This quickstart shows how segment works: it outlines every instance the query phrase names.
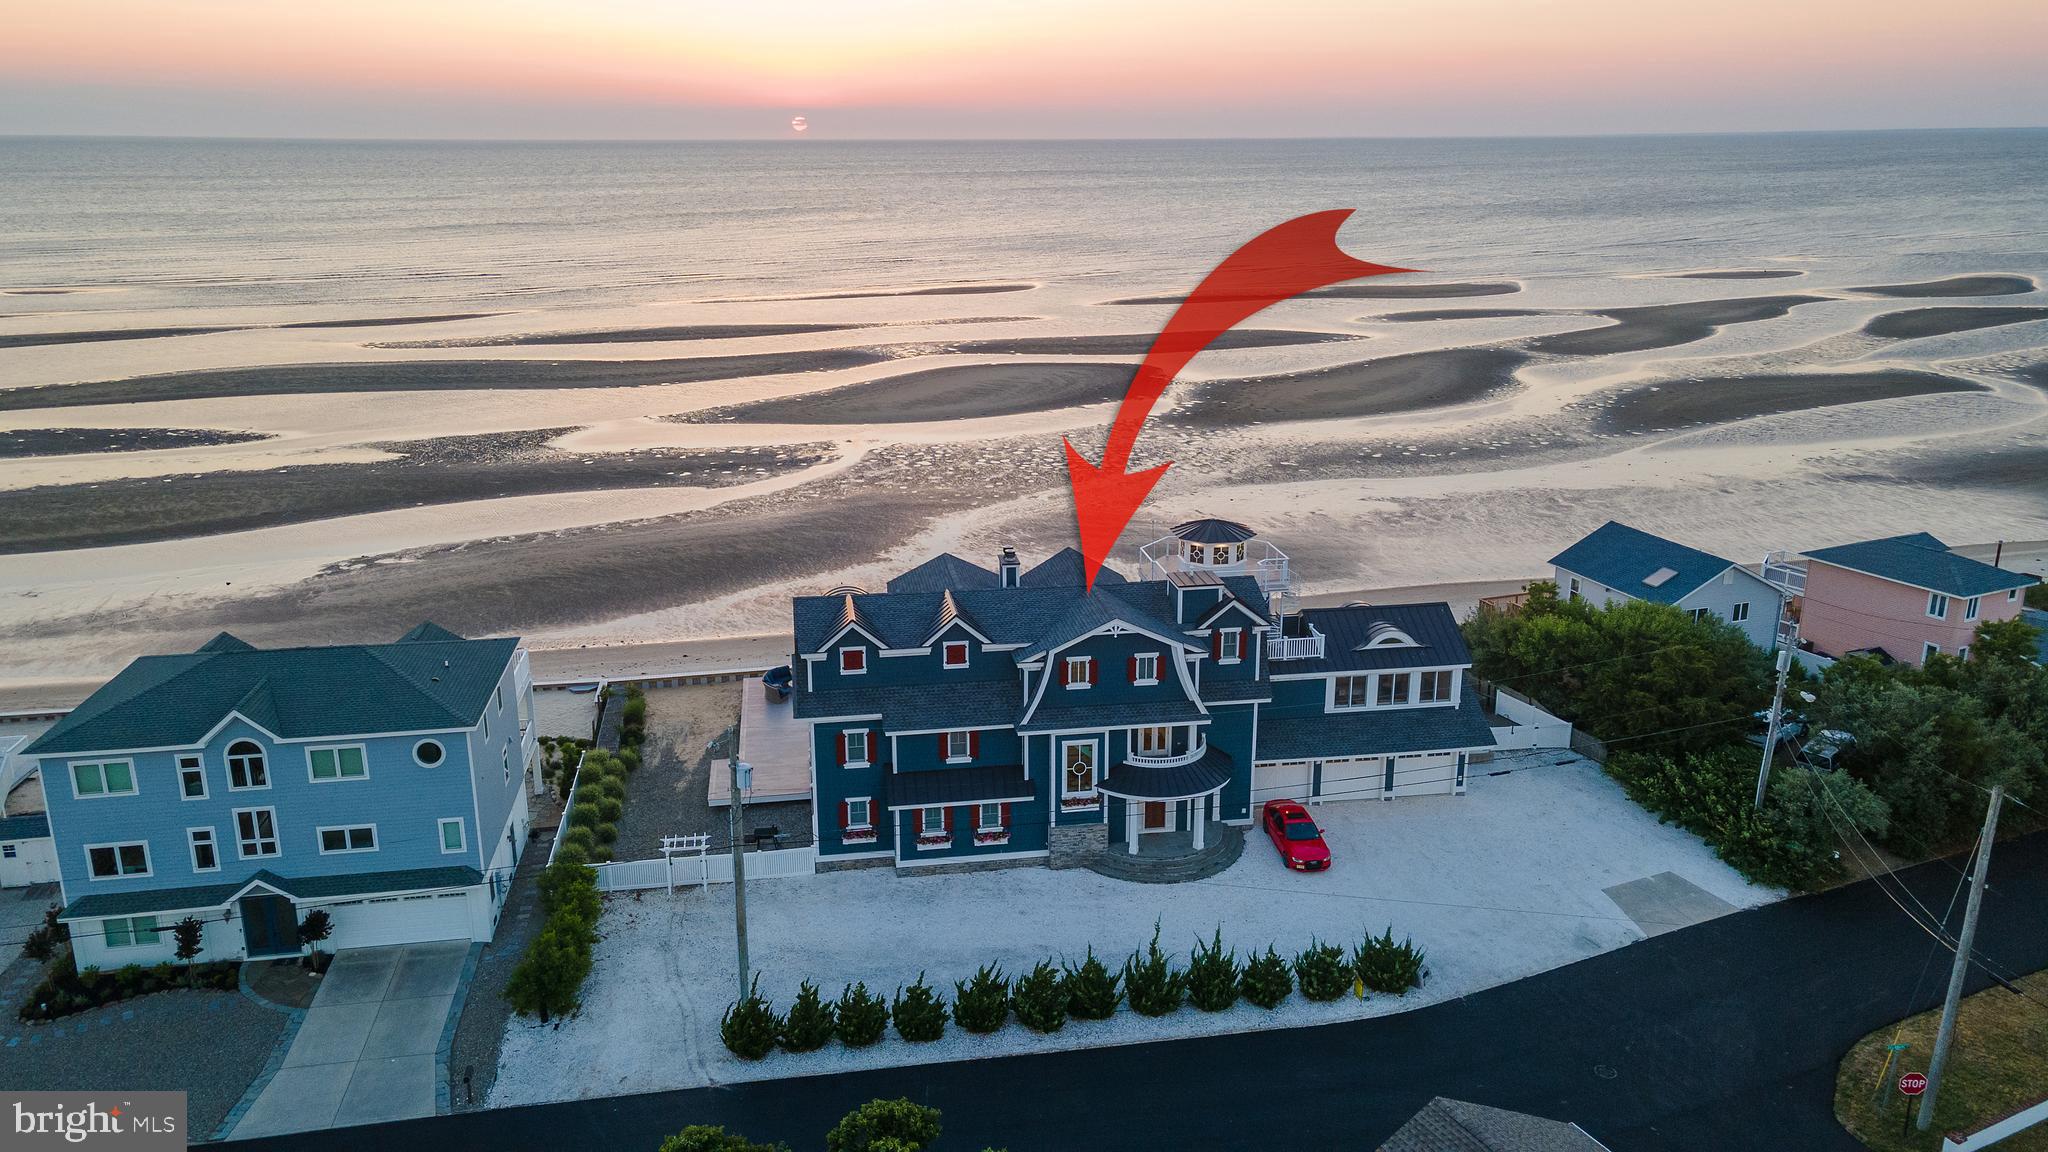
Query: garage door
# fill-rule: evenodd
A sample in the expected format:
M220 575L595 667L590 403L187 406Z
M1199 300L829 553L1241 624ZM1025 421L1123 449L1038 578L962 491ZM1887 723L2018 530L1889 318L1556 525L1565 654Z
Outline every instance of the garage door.
M1252 803L1255 808L1272 799L1305 799L1309 797L1312 778L1312 763L1308 761L1291 761L1254 765Z
M1324 762L1321 780L1320 798L1329 801L1356 799L1380 799L1383 791L1384 757L1369 757L1333 760Z
M1456 791L1456 753L1405 755L1396 758L1393 795L1397 797L1414 795L1447 794Z
M378 898L325 906L334 920L329 949L370 947L470 937L468 902L464 891L428 895Z

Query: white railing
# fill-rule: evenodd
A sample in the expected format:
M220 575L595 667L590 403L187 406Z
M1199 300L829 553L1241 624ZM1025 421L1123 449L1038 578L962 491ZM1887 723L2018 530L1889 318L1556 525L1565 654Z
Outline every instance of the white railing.
M1282 661L1300 659L1320 659L1325 653L1325 636L1311 625L1309 635L1300 637L1285 637L1275 632L1269 635L1267 643L1267 658L1272 661Z
M1277 590L1291 588L1292 584L1288 557L1282 553L1260 560L1256 566L1255 577L1261 590L1270 593Z
M568 795L565 799L562 811L562 819L550 848L547 861L550 865L554 863L564 835L570 826L567 818L574 805L583 777L582 769L587 755L587 750L580 755L572 778L572 785Z
M671 862L659 858L596 864L599 891L610 892L666 888L672 880L677 887L698 886L707 883L731 883L733 878L731 854L710 854L702 857L678 856ZM747 852L746 870L749 881L811 875L815 872L816 852L814 846L788 849Z
M2048 1121L2048 1098L2017 1111L1968 1133L1950 1133L1945 1136L1942 1147L1944 1152L1971 1152L1988 1147L2008 1137Z
M1238 545L1200 545L1205 555L1213 556L1213 548L1226 547L1232 559L1223 563L1193 560L1188 552L1193 545L1170 534L1140 547L1140 578L1145 579L1164 579L1170 573L1180 571L1210 572L1219 576L1254 575L1264 591L1289 585L1288 555L1267 541L1256 539L1243 542L1243 559L1238 559Z
M1807 578L1807 565L1794 554L1784 550L1776 550L1767 554L1760 568L1760 578L1790 596L1802 596Z
M1124 761L1132 767L1147 768L1162 768L1179 766L1195 761L1208 751L1205 739L1184 752L1158 755L1130 754L1125 756Z

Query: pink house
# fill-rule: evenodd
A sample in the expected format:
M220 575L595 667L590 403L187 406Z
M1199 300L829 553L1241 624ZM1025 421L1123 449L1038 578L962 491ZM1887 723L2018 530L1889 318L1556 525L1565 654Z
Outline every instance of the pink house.
M2021 612L2025 587L2041 582L2038 576L2010 571L1954 554L1941 541L1925 532L1808 551L1808 569L1800 612L1800 636L1819 654L1838 658L1852 653L1880 651L1898 661L1918 667L1935 651L1966 657L1980 623L2013 619Z

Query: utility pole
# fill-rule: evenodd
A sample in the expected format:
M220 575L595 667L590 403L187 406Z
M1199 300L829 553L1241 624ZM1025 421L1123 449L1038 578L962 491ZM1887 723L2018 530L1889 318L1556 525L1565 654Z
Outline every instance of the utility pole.
M1767 738L1764 746L1755 796L1755 808L1762 809L1765 800L1771 767L1779 737L1785 692L1792 658L1792 648L1782 645L1777 651L1775 692L1769 715Z
M729 823L735 902L739 999L746 1000L750 991L744 887L744 845L742 840L744 792L751 782L751 766L735 756L731 761Z
M1972 872L1970 891L1942 1015L1927 1074L1927 1088L1921 1099L1917 1127L1922 1131L1928 1130L1932 1122L1949 1048L1952 1041L1993 845L2003 792L2002 784L1991 789L1977 860Z

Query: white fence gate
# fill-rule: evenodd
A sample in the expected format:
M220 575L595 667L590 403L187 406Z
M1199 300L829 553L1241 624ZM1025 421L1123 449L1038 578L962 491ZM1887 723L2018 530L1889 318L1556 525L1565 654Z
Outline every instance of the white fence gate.
M1496 692L1494 712L1511 723L1505 726L1494 726L1492 730L1498 750L1514 750L1548 748L1563 749L1571 746L1572 725L1544 710L1527 698L1506 688L1498 688Z
M673 883L679 887L732 882L732 858L728 853L701 856L678 856L671 862L659 859L614 862L595 865L600 891L609 892L667 888L673 867ZM813 846L787 849L747 852L746 871L750 880L812 875L815 871L816 851Z

